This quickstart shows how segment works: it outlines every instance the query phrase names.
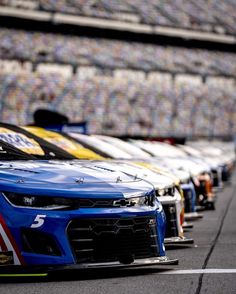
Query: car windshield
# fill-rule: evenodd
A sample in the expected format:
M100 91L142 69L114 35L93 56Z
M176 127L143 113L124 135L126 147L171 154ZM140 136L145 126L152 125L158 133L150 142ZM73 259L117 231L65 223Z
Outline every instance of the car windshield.
M9 161L14 160L34 160L37 159L33 156L29 154L23 152L19 150L5 142L0 140L0 161L5 161L5 160Z
M147 159L152 157L150 154L144 151L133 144L129 142L124 141L120 139L113 137L98 135L96 137L120 149L129 154L134 158L147 158Z
M82 159L93 159L97 160L102 159L104 158L102 157L91 150L78 143L75 139L69 137L64 134L53 131L46 130L38 127L34 127L30 126L32 127L23 127L23 130L24 129L35 135L56 146L64 150L77 158Z
M131 155L115 146L108 143L98 138L91 135L86 135L75 133L69 133L69 135L75 139L81 144L82 144L86 147L91 149L95 152L106 158L119 159L131 159L132 157Z
M19 127L10 124L0 123L0 139L5 142L9 145L15 147L16 149L33 156L37 159L46 160L53 160L51 159L59 160L57 159L66 160L71 160L77 158L72 155L58 147Z

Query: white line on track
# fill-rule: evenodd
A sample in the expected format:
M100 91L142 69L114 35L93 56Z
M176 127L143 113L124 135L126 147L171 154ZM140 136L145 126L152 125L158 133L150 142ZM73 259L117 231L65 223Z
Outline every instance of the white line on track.
M173 270L162 272L159 274L170 275L174 275L195 274L233 274L231 273L236 274L236 269L192 269L188 270Z

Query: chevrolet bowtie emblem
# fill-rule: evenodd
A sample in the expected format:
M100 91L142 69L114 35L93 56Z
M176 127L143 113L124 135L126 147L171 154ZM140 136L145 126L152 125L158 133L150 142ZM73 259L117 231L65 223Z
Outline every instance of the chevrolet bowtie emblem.
M131 201L133 200L124 199L119 200L113 201L113 206L118 207L127 207L132 206L135 204Z

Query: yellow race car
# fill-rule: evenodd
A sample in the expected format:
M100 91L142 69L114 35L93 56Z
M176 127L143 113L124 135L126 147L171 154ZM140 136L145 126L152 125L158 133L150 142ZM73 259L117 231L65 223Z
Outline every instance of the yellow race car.
M53 144L57 146L71 154L80 159L84 159L99 160L104 158L91 150L87 148L84 147L73 139L69 139L59 133L52 131L46 130L42 128L38 127L34 127L29 126L25 127L22 127L22 128L35 135L43 139L48 142Z

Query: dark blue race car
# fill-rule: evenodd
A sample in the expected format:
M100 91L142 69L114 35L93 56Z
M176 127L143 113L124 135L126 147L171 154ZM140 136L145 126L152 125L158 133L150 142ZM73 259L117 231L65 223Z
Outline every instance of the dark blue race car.
M79 169L69 165L62 165L34 159L32 156L18 150L8 144L0 141L0 274L10 274L19 269L23 272L30 270L35 272L42 268L50 269L111 267L177 263L177 260L171 260L166 257L164 244L165 216L161 205L158 201L152 186L145 181L117 172L104 171L100 173L86 166Z

